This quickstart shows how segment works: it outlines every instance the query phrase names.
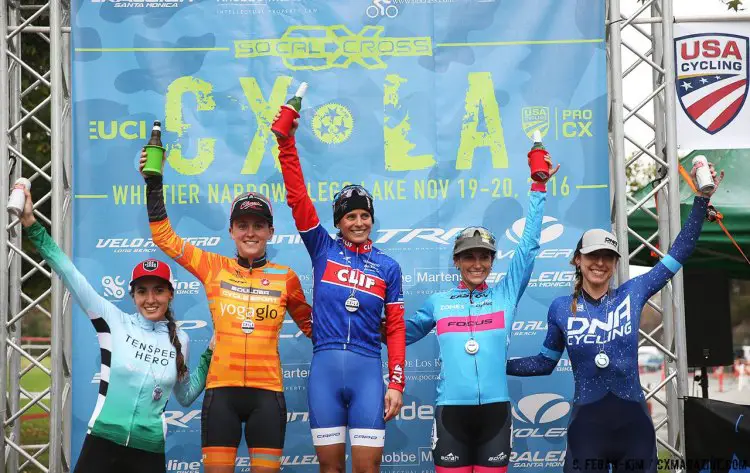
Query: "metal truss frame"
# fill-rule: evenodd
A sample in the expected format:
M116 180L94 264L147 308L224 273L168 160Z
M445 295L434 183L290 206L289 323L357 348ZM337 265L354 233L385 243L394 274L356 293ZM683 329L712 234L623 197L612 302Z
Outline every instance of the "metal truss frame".
M629 258L646 249L661 255L659 248L668 248L680 229L678 156L676 148L673 39L672 0L646 0L629 16L622 15L619 0L607 0L607 40L612 213L614 230L625 251L616 275L621 283L629 278ZM20 232L11 237L10 230L19 228L19 223L0 211L0 235L0 392L5 393L2 417L5 435L0 435L0 472L34 471L65 472L70 470L71 384L71 335L70 300L60 282L44 262L23 250ZM71 244L71 109L70 4L65 0L0 0L0 84L9 84L0 91L0 195L8 196L10 185L17 177L48 181L52 190L45 195L35 195L37 218L51 226L53 239L69 253ZM660 349L668 360L665 379L652 389L645 389L647 398L666 407L666 417L655 423L659 445L677 458L684 457L684 424L682 404L688 385L682 276L679 272L661 293L660 303L648 303L664 317L662 323L650 333L640 332L640 344L650 344ZM636 202L626 191L626 169L641 158L654 160L663 178L645 199ZM22 319L35 311L51 318L51 347L35 357L20 344ZM49 413L49 442L30 446L21 437L22 415L35 406ZM25 128L43 129L49 139L48 161L40 166L24 155ZM49 46L50 68L38 71L24 60L24 37L37 34ZM634 70L645 67L651 69L652 83L637 103L626 103L623 98L623 85ZM21 388L21 378L35 366L50 376L51 387L39 393L30 393ZM641 208L658 222L658 229L653 235L640 235L628 226L628 217ZM48 289L34 299L24 292L24 282L39 273L49 280ZM655 194L661 204L656 212L644 209L644 204ZM635 122L649 130L646 138L629 130ZM45 91L43 98L29 106L29 93L39 90ZM642 243L630 252L627 244L630 235ZM631 34L648 43L648 48L629 40ZM39 209L47 202L51 210L47 216ZM44 452L50 452L47 465L39 460ZM49 369L42 363L47 356L52 360ZM712 22L731 18L715 17ZM635 150L626 157L626 148ZM690 21L708 21L705 17ZM22 371L22 359L28 362ZM660 432L666 426L666 437Z
M41 260L23 249L19 222L2 210L0 216L0 286L0 392L5 393L2 408L4 433L0 437L0 472L34 471L66 472L70 470L71 378L71 342L70 301L60 281ZM70 5L67 0L0 0L0 125L0 195L8 196L10 184L22 176L32 180L32 189L44 180L51 189L46 195L35 194L35 211L37 219L51 226L53 239L66 251L70 252L71 156L70 44L69 35ZM37 354L21 345L22 323L31 313L51 318L51 346ZM35 408L49 415L49 433L45 442L33 444L21 434L24 415ZM41 70L30 63L28 40L32 34L49 48L49 65ZM38 393L31 393L22 388L21 381L34 367L50 377L50 387ZM42 165L31 160L30 154L39 152L28 147L31 129L48 138L39 148L45 154ZM24 282L41 274L50 284L35 298L25 292ZM45 359L50 359L49 368L45 367Z

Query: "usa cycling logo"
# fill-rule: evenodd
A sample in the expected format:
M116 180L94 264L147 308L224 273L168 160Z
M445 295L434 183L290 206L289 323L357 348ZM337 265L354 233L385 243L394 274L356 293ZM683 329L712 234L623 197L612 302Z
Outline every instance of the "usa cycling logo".
M713 135L729 125L739 113L743 106L747 97L748 63L748 37L730 34L709 33L683 36L675 39L676 73L676 85L679 101L688 118L697 126L706 132Z
M543 226L540 239L540 244L544 244L555 240L563 234L564 227L561 223L557 223L559 219L549 216L544 216L543 219L542 226ZM514 243L519 243L525 227L526 218L521 218L513 223L511 227L506 230L506 237Z
M512 408L512 414L514 418L522 422L530 424L548 424L559 420L565 417L569 412L571 407L570 403L559 394L551 393L540 393L530 395L523 398Z

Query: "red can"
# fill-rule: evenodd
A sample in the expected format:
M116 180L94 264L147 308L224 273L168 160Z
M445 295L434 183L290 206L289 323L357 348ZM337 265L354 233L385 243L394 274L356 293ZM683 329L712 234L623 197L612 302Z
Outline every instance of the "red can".
M271 129L278 137L287 138L290 134L292 125L294 120L300 117L300 114L292 107L285 104L281 106L280 116L272 125Z

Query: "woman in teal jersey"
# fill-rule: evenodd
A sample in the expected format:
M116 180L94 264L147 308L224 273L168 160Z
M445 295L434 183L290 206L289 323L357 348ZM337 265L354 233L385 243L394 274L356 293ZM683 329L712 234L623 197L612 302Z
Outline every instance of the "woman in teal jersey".
M167 264L154 259L145 260L134 267L130 284L130 293L139 312L127 314L98 294L34 217L31 194L27 190L25 208L20 220L28 237L88 316L97 332L101 356L101 375L98 398L75 471L90 473L116 473L120 472L165 473L165 447L166 425L163 413L171 391L183 406L189 406L203 390L212 352L210 348L205 351L196 370L188 373L188 335L177 327L170 306L174 293L171 270Z
M487 285L486 280L490 273L497 249L494 234L485 228L474 226L465 229L457 236L453 250L453 264L460 271L461 281L457 287L430 296L416 313L406 321L406 345L416 342L436 328L441 360L441 372L438 386L432 448L436 473L506 473L510 456L511 417L510 400L505 373L506 348L517 305L529 281L539 246L546 191L546 180L531 185L529 210L522 236L503 280L493 287ZM549 180L560 168L551 169L551 160L548 155L545 160L550 168Z

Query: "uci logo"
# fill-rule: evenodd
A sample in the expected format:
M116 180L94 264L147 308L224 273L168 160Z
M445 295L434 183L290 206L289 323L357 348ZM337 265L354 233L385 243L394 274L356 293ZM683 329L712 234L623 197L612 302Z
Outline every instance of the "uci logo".
M563 234L564 226L558 222L556 218L549 216L544 216L543 219L542 230L540 240L540 244L544 244L557 239ZM510 240L515 243L519 242L524 231L526 219L522 218L513 223L513 225L506 232L506 237Z
M570 403L561 396L553 393L541 393L527 396L521 399L512 410L512 415L518 420L525 423L538 424L547 424L561 419L567 415L570 410Z

